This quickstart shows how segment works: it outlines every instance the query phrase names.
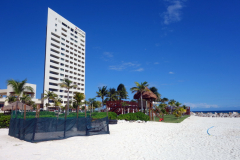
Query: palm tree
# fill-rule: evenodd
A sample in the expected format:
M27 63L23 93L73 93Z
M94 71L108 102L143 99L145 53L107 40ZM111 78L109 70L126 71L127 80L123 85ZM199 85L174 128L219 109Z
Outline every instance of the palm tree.
M55 93L54 97L53 102L54 100L54 106L59 108L57 109L59 110L62 103L62 100L63 99L59 98L58 97Z
M171 107L171 111L172 113L172 109L175 105L176 101L173 99L171 99L168 103Z
M175 104L178 108L181 104L180 102L176 102Z
M109 101L113 101L117 100L117 94L118 94L115 88L109 88L108 92L107 93L106 97L109 97Z
M123 84L119 84L118 88L117 86L117 91L119 96L119 100L126 99L128 98L128 92L126 90L125 86Z
M7 97L5 101L8 101L8 103L12 103L17 101L17 100L16 96L10 95L8 96Z
M31 101L31 97L28 95L23 93L22 97L20 97L20 101L21 99L22 103L26 103L25 104L30 101Z
M164 103L169 101L167 97L166 99L165 97L161 99L161 102Z
M94 101L93 106L94 108L98 108L99 113L100 111L100 107L102 104L102 102L97 100L98 101Z
M66 88L68 93L67 104L67 111L66 113L68 116L69 112L69 90L73 88L76 88L78 86L74 84L75 85L72 85L72 81L70 81L70 80L65 78L61 84L60 82L60 87L65 88Z
M164 118L164 114L166 113L166 109L167 105L168 104L163 103L159 104L159 106L157 108L157 110L161 112L163 120Z
M54 98L55 99L57 95L52 91L48 91L46 89L44 95L43 99L48 99L48 104L47 102L46 106L50 106L49 101L49 100L53 100L54 102Z
M157 88L155 87L150 87L149 90L151 90L157 97L156 101L159 102L161 99L161 94L159 93Z
M187 109L187 106L185 105L181 106L185 109Z
M93 113L93 103L94 103L96 98L89 98L88 100L90 107L91 105L92 111ZM91 112L91 109L90 110Z
M142 96L143 92L148 91L149 91L148 87L147 89L148 85L146 81L140 84L137 82L135 82L136 86L137 87L132 87L130 90L133 92L131 93L140 92L141 94L141 98L140 96L141 100L141 109L143 113L143 105Z
M25 92L23 91L27 91L34 92L33 88L30 86L26 86L27 79L23 80L24 81L19 81L15 80L11 79L13 80L7 80L7 85L10 85L12 88L14 92L15 97L16 95L17 101L20 101L20 96Z
M84 93L76 92L75 91L73 98L77 104L78 105L77 110L77 116L78 118L79 106L83 104L82 100L86 99L85 98L85 97Z
M107 88L107 86L106 86L101 87L103 88L99 87L99 91L95 93L97 93L97 96L95 97L100 97L102 100L102 109L103 107L104 103L103 105L104 97L106 97L108 93ZM100 112L100 110L97 111Z

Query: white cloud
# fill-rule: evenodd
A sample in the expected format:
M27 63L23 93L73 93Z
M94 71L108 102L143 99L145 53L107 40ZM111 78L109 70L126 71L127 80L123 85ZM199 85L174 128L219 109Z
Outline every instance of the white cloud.
M111 52L103 52L103 54L101 58L102 60L107 61L112 61L114 56L113 57L113 53Z
M135 71L140 72L145 70L142 68L140 68L136 70L132 70Z
M192 108L218 108L219 106L215 104L200 103L192 103L188 102L183 104Z
M174 74L174 72L169 72L169 74Z
M107 57L113 57L113 54L110 52L104 52L103 55Z
M181 19L181 9L183 8L183 4L181 0L175 0L171 1L167 1L171 3L171 4L167 6L167 11L163 13L164 23L165 24L167 25L171 23L180 21Z
M112 70L121 71L128 68L128 69L131 68L136 68L140 66L140 64L132 62L126 62L122 61L120 65L117 65L109 66L109 69Z
M159 64L159 62L155 62L154 64L157 65L155 64Z

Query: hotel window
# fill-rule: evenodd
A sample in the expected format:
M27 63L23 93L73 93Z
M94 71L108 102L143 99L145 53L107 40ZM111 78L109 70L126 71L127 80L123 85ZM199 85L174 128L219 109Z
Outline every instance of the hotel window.
M57 26L57 24L54 25Z
M57 20L57 18L54 19Z
M75 40L76 44L77 43L79 42Z
M68 26L66 24L62 22L62 25L66 27Z
M76 35L75 38L78 38Z
M60 68L61 71L64 71L64 69Z
M57 30L58 29L55 29L55 33Z
M66 54L61 53L61 55L65 56L64 55Z
M61 50L65 51L64 47L63 49L62 47Z
M61 58L62 61L65 61L63 60L65 59Z
M60 76L64 76L64 74L60 74Z
M60 90L60 92L63 92L63 90Z
M61 66L64 66L63 62L62 64L61 62Z
M64 46L66 45L64 43L60 43Z
M67 32L67 30L63 28L61 29L65 32Z
M61 37L51 32L51 34L58 38L59 38Z
M62 37L61 39L65 41L64 37L63 39Z
M59 41L53 38L50 39L57 43L61 43Z

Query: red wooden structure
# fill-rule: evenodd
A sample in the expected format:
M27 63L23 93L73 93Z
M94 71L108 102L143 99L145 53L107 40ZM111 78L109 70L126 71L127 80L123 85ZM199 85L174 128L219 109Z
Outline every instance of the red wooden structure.
M138 103L136 102L122 101L107 101L106 104L107 107L109 112L115 112L117 115L122 114L129 113L133 113L138 112L140 108L138 107ZM123 102L124 102L128 105L124 106L122 105Z
M185 114L188 115L190 115L190 107L187 107L186 112Z

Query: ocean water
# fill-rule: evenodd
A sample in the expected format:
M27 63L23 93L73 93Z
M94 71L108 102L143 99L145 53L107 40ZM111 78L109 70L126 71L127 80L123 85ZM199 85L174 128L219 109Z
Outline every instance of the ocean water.
M190 111L195 113L198 112L209 113L213 113L214 115L215 112L218 113L223 113L236 112L240 113L240 110L219 110L217 111Z

